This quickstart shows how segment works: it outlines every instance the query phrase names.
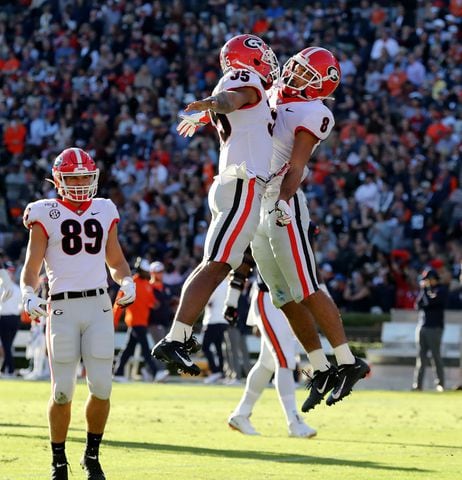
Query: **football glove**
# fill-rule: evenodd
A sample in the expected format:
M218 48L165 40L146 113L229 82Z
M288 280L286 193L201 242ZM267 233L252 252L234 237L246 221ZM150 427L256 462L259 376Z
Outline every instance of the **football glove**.
M1 287L2 290L0 296L0 302L3 303L13 296L12 282L7 271L4 269L0 269L0 273Z
M228 322L231 326L236 326L238 322L239 318L238 312L236 307L230 306L225 306L225 308L223 312L224 317Z
M22 300L25 312L30 316L32 320L36 320L39 317L43 316L47 316L47 312L40 306L48 304L46 300L37 296L34 292L33 288L29 286L25 286L22 290Z
M120 289L124 295L117 300L117 304L122 307L126 307L134 302L136 298L136 286L134 282L132 277L127 276L123 278Z
M276 225L283 227L288 225L292 222L293 215L292 211L289 205L286 201L279 199L275 204L275 209L274 209L276 217Z
M188 137L192 137L197 130L201 127L205 125L210 122L210 118L207 112L198 112L191 114L181 114L179 115L182 120L179 124L176 129L181 136Z

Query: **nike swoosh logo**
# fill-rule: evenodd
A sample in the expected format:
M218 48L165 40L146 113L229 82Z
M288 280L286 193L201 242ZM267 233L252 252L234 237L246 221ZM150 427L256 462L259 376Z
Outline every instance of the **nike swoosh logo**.
M286 108L286 111L294 113L294 111L289 108Z
M339 398L345 383L346 379L346 377L344 377L342 382L340 386L337 390L336 392L332 392L332 398L336 400Z
M92 456L86 455L86 458L93 460L97 460L99 458L96 456Z
M91 212L90 211L91 215L96 215L100 213L101 212Z
M111 308L105 309L103 307L103 312L108 312L112 309Z
M176 352L178 357L183 361L186 366L191 367L193 364L193 362L184 358L180 353Z
M323 388L317 388L317 390L319 394L323 394L324 393L327 386L328 380L329 380L329 376L327 376L325 381L322 387Z
M56 468L60 468L68 465L65 463L63 464L56 464Z

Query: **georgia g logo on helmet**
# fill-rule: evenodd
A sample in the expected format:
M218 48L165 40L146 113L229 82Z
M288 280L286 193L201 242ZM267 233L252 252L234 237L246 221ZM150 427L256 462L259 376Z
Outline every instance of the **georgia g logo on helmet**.
M339 74L338 70L333 66L330 66L327 71L328 78L334 82L338 82L340 77Z
M243 42L246 47L254 49L258 49L263 45L263 41L260 39L256 37L250 37L246 39Z

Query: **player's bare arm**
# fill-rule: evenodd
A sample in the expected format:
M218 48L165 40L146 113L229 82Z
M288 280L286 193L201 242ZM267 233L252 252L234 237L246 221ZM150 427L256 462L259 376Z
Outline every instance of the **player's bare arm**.
M296 135L293 147L289 164L290 166L288 171L285 175L281 185L279 199L288 202L290 198L294 195L300 185L304 170L311 156L312 151L317 142L319 141L317 137L306 131L299 131Z
M28 286L32 287L35 291L39 284L39 277L43 262L47 246L48 240L46 235L40 225L34 224L30 230L29 242L28 243L24 267L21 276L21 288Z
M106 262L109 268L111 275L115 282L121 285L123 278L131 276L130 268L126 260L118 239L117 229L117 225L113 225L109 233L106 248Z
M227 114L234 111L245 105L252 105L258 102L259 98L257 91L251 87L244 87L234 90L229 90L221 92L216 95L208 97L204 99L193 102L187 105L185 112L201 110L199 111L210 110L217 113Z

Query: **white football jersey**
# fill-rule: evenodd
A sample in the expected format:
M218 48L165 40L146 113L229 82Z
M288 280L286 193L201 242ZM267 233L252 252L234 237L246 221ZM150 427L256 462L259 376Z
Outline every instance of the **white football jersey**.
M320 100L306 101L295 98L278 98L277 103L277 113L273 141L273 154L271 164L271 173L277 173L289 162L295 139L295 134L301 130L308 131L319 139L318 143L313 147L313 153L320 143L328 137L335 123L333 115L327 106ZM304 175L307 175L307 167Z
M255 74L247 70L231 70L224 75L214 89L212 95L228 90L234 90L245 87L251 87L257 90L260 98L257 104L245 106L228 114L209 112L220 137L220 148L219 173L223 172L228 166L245 164L246 168L256 175L267 178L269 171L272 152L272 130L275 123L269 106L268 97L259 77Z
M70 204L60 199L51 200L45 199L30 203L25 210L23 220L25 226L30 229L34 223L39 223L48 238L47 248L45 254L45 266L50 288L50 295L67 291L81 291L103 287L107 287L106 254L106 245L109 231L113 225L119 221L119 215L113 202L107 199L95 198L85 204L80 215Z

